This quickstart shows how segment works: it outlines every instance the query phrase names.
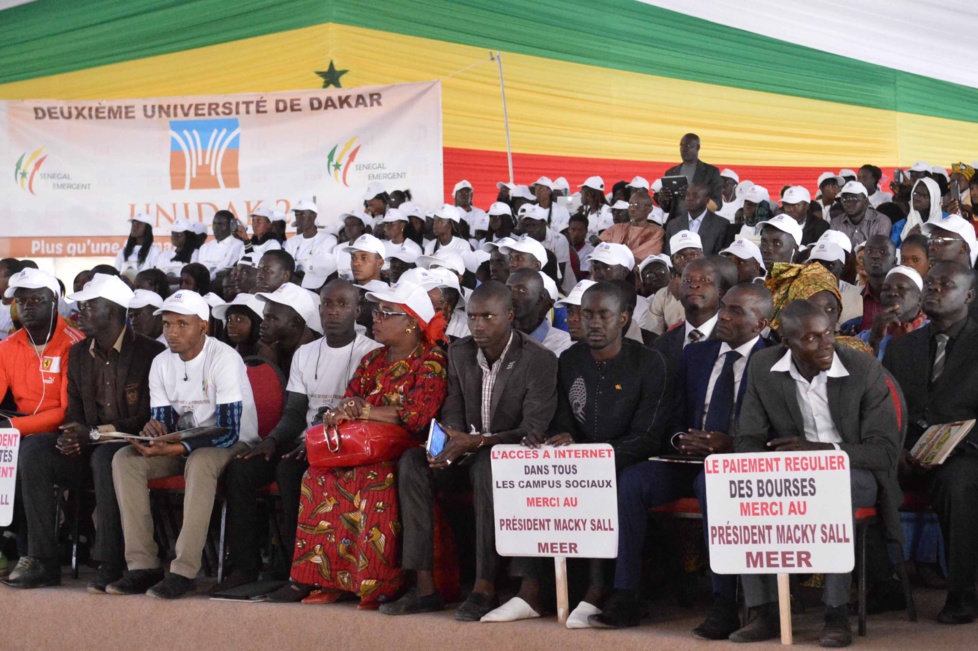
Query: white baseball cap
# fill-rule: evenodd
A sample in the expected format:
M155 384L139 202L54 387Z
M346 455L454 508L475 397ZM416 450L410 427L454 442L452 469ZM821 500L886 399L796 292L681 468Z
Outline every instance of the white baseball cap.
M504 188L508 189L510 192L516 187L514 183L501 182L497 182L496 185L497 189L501 190Z
M211 309L217 306L223 304L224 301L222 297L213 292L209 292L201 296Z
M195 315L206 322L209 318L210 312L210 307L201 295L194 291L181 289L175 292L164 301L162 307L154 311L154 315L158 315L168 312L187 315Z
M368 201L377 197L385 193L385 191L382 183L374 181L369 183L363 197L363 201Z
M357 219L361 221L365 226L373 223L373 219L363 211L356 210L348 212L344 212L339 215L339 219L343 221L348 217L352 217Z
M812 247L808 260L821 260L829 262L845 262L845 250L840 246L831 242L825 241L818 241Z
M487 214L491 216L498 215L512 215L512 211L511 207L507 204L503 202L493 202L490 207Z
M640 275L648 265L655 263L660 263L665 265L668 269L672 269L673 266L670 257L664 254L651 254L639 263L638 268Z
M486 242L481 247L483 251L491 253L492 250L496 248L510 247L516 240L510 237L504 237L495 242ZM503 253L507 253L505 250Z
M570 189L569 183L565 178L561 176L554 180L553 189L562 191L565 193L569 193Z
M749 259L753 259L758 262L762 271L766 274L767 271L759 248L754 242L744 238L738 238L727 247L719 252L721 255L728 254L743 260Z
M474 210L470 215L469 220L470 227L473 232L482 231L487 231L489 228L489 216L487 213L480 211L476 214Z
M589 288L597 284L595 281L585 279L578 282L568 295L566 297L555 302L555 307L559 307L568 305L579 306L584 293Z
M586 179L584 183L579 186L581 188L585 187L604 192L604 183L603 179L599 176L593 176Z
M754 184L744 193L743 197L744 201L749 201L758 205L761 201L770 201L769 191L763 186Z
M923 290L923 280L919 272L909 266L897 265L892 268L886 274L885 278L889 278L891 275L900 274L905 276L912 280L919 290Z
M702 241L699 235L688 230L682 230L671 237L669 241L669 251L673 255L684 249L693 248L702 249Z
M850 238L846 234L836 230L830 229L827 230L819 237L818 242L829 242L835 244L840 247L845 251L851 254L852 252L852 246Z
M413 202L404 202L399 206L398 210L408 217L415 217L424 220L425 218L425 210Z
M865 186L857 181L848 181L843 187L840 194L861 194L868 197L868 194Z
M537 185L541 185L550 189L554 190L554 185L552 180L545 176L541 176L537 181L530 185L530 189Z
M519 208L518 214L520 219L531 219L537 221L546 221L548 217L548 211L536 204L525 204Z
M97 273L84 286L79 292L75 292L66 296L66 300L73 302L78 301L86 301L98 298L102 298L128 309L135 295L133 291L117 276L108 274Z
M478 271L478 269L482 264L490 259L490 254L480 249L471 253L467 256L464 257L466 269L467 270L474 274Z
M241 306L249 309L258 316L259 320L263 318L263 312L264 302L259 299L254 295L249 293L238 293L230 303L223 303L217 306L212 309L212 315L214 318L222 321L226 319L228 308L232 306Z
M399 221L404 222L409 222L409 218L400 210L396 208L389 208L381 221L385 223L390 223Z
M535 197L526 185L516 185L511 187L510 194L511 198L522 198L529 201L534 201Z
M357 251L366 252L371 252L379 255L382 259L386 257L386 248L381 240L370 234L363 234L355 240L352 244L345 246L343 250L350 253Z
M781 199L782 205L786 204L809 203L811 202L811 196L809 191L805 188L801 186L792 186L786 190Z
M968 244L970 251L971 264L974 266L978 252L978 242L974 229L970 223L962 217L957 215L949 215L933 220L929 220L922 225L921 230L923 234L930 235L936 227L937 228L958 234Z
M935 166L931 169L932 173L942 175L945 179L949 180L949 176L947 170L940 166Z
M202 222L197 221L193 221L191 224L191 228L193 232L199 235L203 235L207 233L207 225Z
M452 192L453 196L461 189L466 189L473 190L473 187L469 181L463 179L455 184Z
M157 309L163 306L163 299L159 294L150 290L140 289L135 289L133 298L128 305L128 309L140 309L147 306L152 306Z
M450 250L442 249L432 255L425 255L419 256L416 260L417 266L426 269L431 269L433 265L436 266L451 269L461 276L465 271L465 263L461 254Z
M542 271L538 271L546 291L552 301L557 301L559 295L556 283L553 279Z
M404 242L402 245L392 252L388 252L388 259L393 259L395 258L409 264L415 264L420 256L416 249L410 248Z
M275 219L275 211L269 206L261 205L254 209L248 216L257 216L264 217L270 220Z
M443 204L440 208L429 214L435 218L447 219L457 223L461 222L461 215L458 208L449 204Z
M755 185L752 181L746 179L738 183L735 193L737 198L741 199L745 198L747 194Z
M288 218L287 214L285 212L277 210L272 210L272 221L286 222Z
M441 280L432 274L429 270L416 267L407 270L401 275L397 283L392 287L398 287L403 284L412 284L421 286L427 290L439 287Z
M792 216L782 214L774 217L767 221L760 224L762 230L767 227L773 227L792 236L796 246L800 245L803 238L803 233L800 225Z
M170 228L171 233L184 232L194 232L190 221L185 218L181 217L176 219L175 219Z
M648 180L643 177L639 176L635 176L629 184L626 187L649 190L650 186Z
M462 294L462 289L457 276L450 269L440 267L436 268L429 268L427 270L432 282L438 282L437 287L448 287L453 289Z
M134 216L127 221L130 222L139 222L144 223L150 226L155 226L155 220L145 213L140 211L141 212L136 212Z
M354 287L367 291L383 291L389 288L391 285L381 280L373 279L361 284L354 284Z
M531 254L540 262L541 268L546 265L548 260L546 250L542 244L536 240L525 235L518 240L514 240L505 246L499 244L499 250L503 253L508 255L512 251L516 251Z
M317 290L325 283L329 276L336 272L337 268L335 256L330 251L329 253L317 255L303 263L304 274L301 285L304 289L313 290Z
M619 265L631 271L635 266L634 255L628 247L622 244L603 242L596 247L592 253L588 255L587 260L592 262L597 261L602 262L610 266Z
M817 180L817 184L820 189L822 184L828 181L834 180L838 186L843 186L846 182L842 177L837 175L830 171L821 173Z
M918 161L907 171L914 172L924 172L933 173L933 166L925 161Z
M242 265L253 268L257 268L257 262L252 254L248 254L241 256L235 265Z
M402 280L395 287L391 287L385 290L371 291L367 292L365 296L367 300L377 303L382 302L392 303L406 307L427 325L435 315L435 310L425 288L420 285Z
M307 210L312 212L318 214L318 208L316 204L313 200L304 198L299 200L293 207L292 210L293 212L298 211Z
M650 191L654 193L661 191L662 187L662 178L658 178L651 184Z
M726 167L719 175L723 178L729 178L733 180L737 183L740 183L739 175L734 171Z
M323 332L318 312L318 300L313 293L290 282L286 282L273 292L261 292L255 295L257 299L264 302L272 302L289 307L296 311L310 329L322 334Z
M26 268L10 277L8 287L4 294L4 298L13 298L15 290L19 288L30 289L46 288L52 291L56 297L60 297L61 293L61 288L56 278L52 275L38 269L30 268Z
M612 210L628 210L629 206L628 202L624 200L617 200L611 207Z
M856 172L850 169L841 169L838 174L838 176L843 177L849 177L847 176L855 177L857 176Z

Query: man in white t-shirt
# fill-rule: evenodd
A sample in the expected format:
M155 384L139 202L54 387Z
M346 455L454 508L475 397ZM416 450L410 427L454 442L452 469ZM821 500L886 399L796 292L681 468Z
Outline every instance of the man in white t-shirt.
M228 465L224 480L228 505L227 527L231 565L236 569L214 590L224 590L256 581L262 568L258 540L254 533L258 526L257 498L259 490L274 481L278 486L283 506L283 547L288 551L293 549L299 510L301 479L308 466L304 442L304 431L319 421L321 412L338 405L363 356L381 345L354 331L359 309L358 290L346 280L335 279L321 290L319 313L326 337L299 348L295 355L288 381L286 403L281 420L267 437L255 448L238 456ZM282 579L287 578L289 567L277 568Z
M474 191L470 182L466 180L461 180L454 186L453 193L454 205L459 211L460 216L468 223L472 232L474 232L476 224L482 217L486 216L486 212L476 207L472 203Z
M128 576L107 586L106 594L125 595L146 593L158 598L175 599L194 592L215 498L218 480L230 459L258 443L257 416L251 387L242 358L230 346L206 336L210 307L198 293L182 289L167 298L159 312L163 315L164 332L169 348L154 359L149 376L151 419L140 434L155 438L185 429L215 427L214 431L176 441L131 441L131 445L120 450L113 459L113 476L122 519ZM185 477L183 520L168 578L164 578L154 534L147 481L176 475Z
M441 250L446 249L452 250L464 255L468 254L472 249L467 240L457 236L458 226L461 220L461 213L459 209L445 203L442 207L430 214L433 220L433 232L435 239L425 242L424 254L429 256Z
M297 234L285 242L284 249L295 258L297 271L305 273L307 262L314 257L332 252L337 244L337 237L325 231L320 232L316 224L318 209L314 201L303 199L295 204L293 211L295 218L294 224L296 228Z

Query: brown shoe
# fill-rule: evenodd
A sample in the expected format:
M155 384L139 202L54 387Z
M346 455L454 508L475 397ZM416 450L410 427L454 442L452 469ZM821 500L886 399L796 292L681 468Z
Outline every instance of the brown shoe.
M744 626L730 634L729 640L736 643L748 643L759 642L779 638L781 633L780 620L777 603L762 605L756 616Z
M822 630L819 637L819 643L821 647L830 648L841 648L850 646L852 642L852 634L848 612L848 605L831 608L826 608L825 625Z

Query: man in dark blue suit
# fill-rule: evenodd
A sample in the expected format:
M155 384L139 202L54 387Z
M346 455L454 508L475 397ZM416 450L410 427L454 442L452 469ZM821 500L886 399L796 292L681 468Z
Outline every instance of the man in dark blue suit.
M620 628L638 625L641 615L640 589L642 552L649 509L696 493L704 519L704 531L708 530L703 466L697 462L710 454L733 452L733 440L730 431L744 395L746 371L751 355L768 345L760 334L768 325L773 308L772 295L763 285L741 284L733 287L721 297L714 339L689 345L683 350L676 383L672 423L672 447L679 453L671 461L651 460L634 465L623 472L618 480L620 533L614 593L602 613L588 618L593 627ZM735 599L736 577L713 574L715 605L708 617L692 634L704 639L725 639L740 626ZM686 463L679 455L690 457Z

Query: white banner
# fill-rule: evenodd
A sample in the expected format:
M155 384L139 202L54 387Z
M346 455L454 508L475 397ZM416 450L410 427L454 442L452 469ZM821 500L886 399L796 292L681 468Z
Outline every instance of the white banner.
M618 525L616 475L613 448L606 444L583 444L533 449L518 445L496 445L491 451L496 542L497 551L501 556L612 558L617 556Z
M840 451L820 451L713 455L705 460L706 485L709 514L708 538L711 570L721 574L845 573L852 570L854 563L854 537L851 500L849 455Z
M13 508L16 491L16 482L20 434L17 429L0 429L0 527L5 527L10 525L13 519Z
M380 182L386 190L410 189L417 203L430 206L441 204L443 192L441 85L438 81L397 85L275 93L94 101L25 100L0 102L0 150L4 157L3 191L5 215L0 256L113 255L128 234L127 219L140 210L155 218L154 237L165 242L171 222L180 217L209 224L216 210L227 209L243 219L260 204L288 213L297 199L315 197L320 208L320 224L333 225L341 212L362 208L367 183Z

